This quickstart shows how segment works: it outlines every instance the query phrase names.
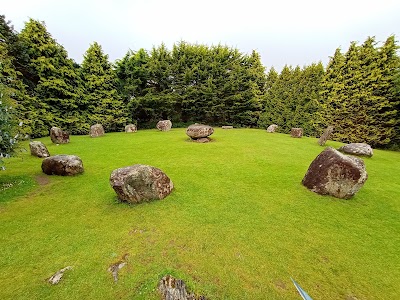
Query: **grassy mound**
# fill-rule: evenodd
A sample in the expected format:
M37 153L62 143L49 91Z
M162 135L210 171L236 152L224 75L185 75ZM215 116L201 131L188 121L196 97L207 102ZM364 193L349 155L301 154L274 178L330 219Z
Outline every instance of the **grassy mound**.
M0 281L0 299L159 299L156 288L161 277L169 273L184 280L193 291L213 299L300 299L289 277L293 277L314 299L400 299L398 284L400 276L400 214L399 189L400 153L375 150L372 158L364 159L369 177L365 185L352 200L341 200L312 193L300 184L311 161L323 150L313 138L294 139L285 134L268 134L265 130L243 129L224 130L216 129L211 144L189 143L182 128L169 131L143 130L133 134L111 133L103 137L72 136L70 144L56 146L47 138L38 139L46 144L51 154L75 154L83 159L85 174L72 177L47 176L41 173L41 159L25 155L7 160L7 171L0 173L3 182L8 178L22 176L33 182L27 188L16 185L9 189L0 191L0 198L6 202L0 205L1 238ZM137 163L159 167L172 179L175 189L166 199L137 205L120 204L108 182L112 170ZM45 281L58 270L67 266L72 266L58 285L52 286ZM119 280L116 284L108 268L122 259L128 264L119 271ZM339 147L340 143L328 142L327 146Z

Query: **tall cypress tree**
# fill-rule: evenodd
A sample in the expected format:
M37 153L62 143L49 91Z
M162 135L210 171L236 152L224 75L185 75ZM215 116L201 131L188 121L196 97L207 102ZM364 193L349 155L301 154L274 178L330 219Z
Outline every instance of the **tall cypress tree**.
M339 54L335 53L336 58L331 61L334 67L336 61L336 68L329 67L325 76L322 97L321 113L326 125L333 125L335 129L334 138L344 142L365 142L377 147L386 145L392 141L395 136L396 111L394 101L390 100L391 96L390 91L393 84L385 74L391 74L384 67L382 50L377 49L375 39L370 37L360 46L352 42L342 61Z
M81 74L84 85L84 101L86 105L86 120L88 125L99 123L103 125L106 131L120 131L126 122L126 109L116 88L116 77L111 64L108 60L108 55L104 54L101 46L95 41L88 49L85 54L81 69Z
M58 126L73 132L76 122L80 115L77 109L76 101L79 96L78 92L79 88L78 79L73 61L67 57L67 53L64 48L55 41L47 30L45 24L36 20L30 19L25 25L19 36L20 41L23 46L26 60L25 73L28 74L28 90L29 94L37 99L34 103L21 104L24 106L30 106L33 113L31 120L32 136L38 136L47 135L51 126Z
M19 133L23 135L31 135L32 131L31 124L36 115L33 106L36 100L34 96L28 95L27 88L24 82L24 72L26 68L24 59L23 48L19 39L18 34L14 29L10 21L6 21L5 16L1 15L0 18L0 60L1 64L0 81L3 86L2 88L4 96L8 98L8 105L12 105L14 112L14 121L24 125L18 128Z
M381 83L378 89L373 92L386 97L390 105L387 107L382 109L384 115L391 117L385 122L388 127L393 127L395 136L391 138L390 144L395 144L400 145L400 58L397 54L398 49L400 48L396 43L394 36L389 36L385 42L379 50L379 66L382 71Z

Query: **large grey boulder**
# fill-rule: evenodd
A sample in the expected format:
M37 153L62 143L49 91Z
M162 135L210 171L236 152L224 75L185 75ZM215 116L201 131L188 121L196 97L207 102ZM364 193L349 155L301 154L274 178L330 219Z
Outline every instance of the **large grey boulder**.
M355 155L371 157L373 156L373 150L371 146L365 143L353 143L342 146L338 150L340 151L348 154Z
M50 157L46 158L42 161L42 165L41 167L43 172L48 175L54 175L69 176L79 174L84 172L83 164L81 159L77 156L73 155L57 155Z
M125 201L131 203L138 203L146 201L161 199L165 198L166 196L170 194L173 188L173 184L169 177L164 172L157 168L146 165L137 164L135 165L117 169L112 172L110 178L110 183L112 187L121 201Z
M301 128L291 128L291 137L296 138L301 138L303 135L303 129Z
M330 137L333 132L334 128L333 126L328 126L324 131L324 132L321 136L318 141L318 144L321 146L325 145L325 144Z
M50 137L52 142L56 144L65 144L70 142L69 137L69 133L57 127L52 127L50 130Z
M191 125L187 128L186 133L191 139L195 139L206 138L210 136L214 131L213 127L207 125L199 124L196 123Z
M39 141L33 141L29 143L31 155L41 158L49 157L50 155L49 151L43 143Z
M368 177L363 160L356 157L347 156L330 147L328 147L317 156L315 160L311 163L305 176L302 181L302 184L312 191L322 195L330 195L339 198L347 199L352 197L364 184Z
M133 133L137 132L137 128L136 125L132 124L129 124L125 126L125 132L129 133Z
M89 134L92 137L96 137L103 136L105 133L103 126L100 124L96 124L91 126Z
M172 122L169 120L162 120L157 123L156 128L161 131L167 131L171 130L172 126Z
M275 124L271 124L273 125L269 125L267 129L268 134L269 133L273 133L276 132L276 131L279 126Z

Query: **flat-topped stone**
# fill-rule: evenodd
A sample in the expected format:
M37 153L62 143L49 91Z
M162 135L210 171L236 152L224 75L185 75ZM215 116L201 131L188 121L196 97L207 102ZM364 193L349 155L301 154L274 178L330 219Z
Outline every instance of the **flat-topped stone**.
M189 126L186 130L186 134L192 139L206 138L207 137L211 135L214 131L213 127L209 126L210 125L198 124L197 123Z
M222 129L233 129L234 127L230 125L226 125L222 126Z
M339 148L338 150L345 153L353 155L363 156L372 157L373 155L373 151L372 147L368 144L364 143L350 143Z

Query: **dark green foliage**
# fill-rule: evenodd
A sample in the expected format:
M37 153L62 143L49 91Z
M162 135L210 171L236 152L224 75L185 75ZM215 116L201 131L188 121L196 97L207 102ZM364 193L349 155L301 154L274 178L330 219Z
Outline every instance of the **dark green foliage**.
M323 89L321 93L320 112L322 124L335 126L334 139L345 142L364 142L376 147L381 147L393 142L396 136L396 107L399 98L396 92L394 83L399 70L399 62L396 53L397 47L393 37L389 37L384 46L378 49L374 38L369 38L360 46L353 42L344 56L337 50L330 62L323 81Z
M53 39L43 22L30 19L20 33L16 32L4 16L0 16L1 64L1 83L9 102L16 110L15 122L24 124L20 131L35 137L47 135L50 127L57 126L74 134L86 134L93 123L101 123L107 131L120 131L128 121L137 124L140 128L152 127L161 119L171 119L174 124L207 123L214 125L257 126L267 127L271 124L278 124L280 132L289 133L292 127L302 127L306 136L319 136L326 126L333 125L335 129L333 138L345 142L366 142L376 147L395 147L400 144L400 64L395 37L391 35L381 47L377 47L374 38L369 38L360 46L353 42L345 55L338 48L325 70L321 63L300 67L285 66L279 75L272 67L266 75L258 53L254 51L248 55L242 53L237 49L221 45L211 46L192 44L181 41L168 50L164 44L147 51L141 48L138 52L130 51L113 66L99 44L95 43L86 51L82 67L69 59L66 50Z
M233 124L241 126L256 126L261 108L261 103L260 99L264 89L265 81L264 68L261 64L259 54L254 51L251 55L243 55L238 50L221 45L210 47L203 45L194 45L183 42L174 45L171 53L164 45L153 48L149 55L143 50L136 53L131 51L121 60L116 63L116 72L119 79L119 89L129 103L128 107L132 121L136 121L143 127L156 122L161 119L171 119L175 122L201 122L215 124Z
M319 129L316 118L317 105L319 97L320 88L320 84L324 73L324 69L321 63L303 67L302 69L298 66L294 69L289 66L285 66L279 75L272 67L267 76L266 91L264 97L264 108L263 113L260 118L259 125L265 128L272 124L277 124L281 132L289 133L292 127L302 127L305 135L312 136L318 135Z
M73 61L67 57L67 53L64 48L55 41L47 31L45 23L31 19L25 25L19 36L22 45L28 58L26 67L29 77L27 82L28 86L28 92L33 99L20 104L31 113L27 118L31 121L30 126L32 136L42 136L48 134L50 127L57 126L67 130L73 133L77 133L77 129L76 124L80 123L80 119L81 115L78 110L77 102L80 96L80 88L76 68Z
M10 55L11 43L15 37L13 29L5 20L4 16L0 16L0 164L3 163L2 159L13 154L17 144L19 136L18 123L15 108L17 104L17 100L21 94L20 90L24 90L22 84L18 79L17 72L14 67L13 62L14 60L12 55ZM3 165L0 169L4 169Z
M84 103L86 107L84 112L87 130L92 124L101 123L106 131L120 131L126 122L124 106L121 100L120 94L116 90L116 77L111 64L108 60L108 56L104 54L100 45L95 42L89 47L84 56L81 71L81 76L83 81L84 91Z

